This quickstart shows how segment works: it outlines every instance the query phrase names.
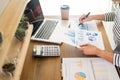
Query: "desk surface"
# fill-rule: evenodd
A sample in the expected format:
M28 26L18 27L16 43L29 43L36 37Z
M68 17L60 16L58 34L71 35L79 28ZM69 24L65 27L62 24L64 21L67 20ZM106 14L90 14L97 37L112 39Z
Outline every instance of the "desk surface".
M61 56L59 57L49 58L51 57L47 58L36 58L32 57L32 51L33 45L38 44L49 44L49 45L52 43L47 43L41 42L31 41L29 46L26 58L23 69L21 77L21 80L61 80L61 58L68 57L94 57L92 56L88 56L81 54L80 53L75 47L65 44L61 44L60 46L61 52ZM98 28L100 32L101 30L104 42L105 48L108 51L112 51L112 50L109 43L105 30L102 23L101 22L97 22Z

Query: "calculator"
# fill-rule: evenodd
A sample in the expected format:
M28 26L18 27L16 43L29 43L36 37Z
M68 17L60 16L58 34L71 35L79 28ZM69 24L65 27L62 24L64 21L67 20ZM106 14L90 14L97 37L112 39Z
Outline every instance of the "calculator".
M36 57L45 57L56 56L60 56L60 47L57 45L34 45L33 50L33 56Z

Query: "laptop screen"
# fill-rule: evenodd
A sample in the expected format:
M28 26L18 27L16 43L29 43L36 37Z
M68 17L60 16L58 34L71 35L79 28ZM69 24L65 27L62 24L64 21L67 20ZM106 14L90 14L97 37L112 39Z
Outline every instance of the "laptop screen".
M30 23L32 23L34 27L33 30L33 35L35 32L41 24L43 22L44 18L44 17L41 6L39 0L30 0L26 7L24 14L28 17Z
M33 22L42 21L44 18L41 6L40 7L40 3L39 0L32 0L27 4L26 8L25 13L28 17L29 19L30 17L30 22Z

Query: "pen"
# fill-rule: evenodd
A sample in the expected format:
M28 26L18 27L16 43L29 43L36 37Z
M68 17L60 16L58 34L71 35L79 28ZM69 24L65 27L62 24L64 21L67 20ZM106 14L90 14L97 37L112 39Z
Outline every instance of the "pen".
M84 17L80 20L82 20L86 19L90 14L90 12L88 12L88 14ZM81 25L81 23L78 24Z

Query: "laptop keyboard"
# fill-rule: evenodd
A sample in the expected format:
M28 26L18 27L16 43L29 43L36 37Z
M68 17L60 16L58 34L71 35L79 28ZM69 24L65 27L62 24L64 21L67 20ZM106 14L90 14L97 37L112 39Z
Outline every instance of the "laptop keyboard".
M46 20L42 27L41 28L36 35L35 38L48 39L49 39L49 38L54 30L58 22L58 21L53 20L55 21L51 20Z

